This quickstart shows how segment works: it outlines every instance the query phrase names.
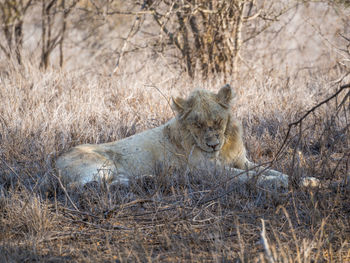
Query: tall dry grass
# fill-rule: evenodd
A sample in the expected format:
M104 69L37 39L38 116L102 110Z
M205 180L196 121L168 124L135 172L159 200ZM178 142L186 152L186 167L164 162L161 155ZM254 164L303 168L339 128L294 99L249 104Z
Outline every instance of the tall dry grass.
M38 69L38 56L25 55L21 66L14 61L0 58L0 259L5 262L244 262L348 262L350 258L350 212L348 198L350 190L346 183L349 172L349 94L347 88L335 98L317 108L297 125L291 127L290 135L285 141L288 125L302 117L306 111L332 95L341 85L350 81L348 76L338 82L334 81L347 74L346 66L336 64L335 49L325 49L323 40L315 38L312 43L319 41L319 54L329 54L329 68L323 59L310 70L297 70L309 66L306 52L299 56L304 65L297 65L293 70L281 61L275 60L276 41L261 56L262 49L253 54L247 45L244 63L237 78L227 78L228 82L235 88L236 98L232 113L243 122L244 135L250 158L258 163L274 160L273 167L291 176L291 187L285 192L268 192L259 190L252 184L236 187L226 174L215 175L204 172L168 171L160 168L155 170L157 177L153 179L135 180L129 189L113 189L106 185L92 185L76 192L68 192L58 182L54 164L59 154L78 144L114 141L161 124L174 116L167 102L172 95L186 96L194 88L203 88L215 91L224 84L221 76L205 79L190 79L164 57L139 53L127 55L117 74L110 76L113 68L100 57L89 60L86 51L75 46L70 49L71 55L64 69L58 69L53 66L44 71ZM322 183L322 188L310 190L297 187L300 176L316 176ZM271 35L267 34L260 41L265 44ZM284 148L277 154L285 140Z

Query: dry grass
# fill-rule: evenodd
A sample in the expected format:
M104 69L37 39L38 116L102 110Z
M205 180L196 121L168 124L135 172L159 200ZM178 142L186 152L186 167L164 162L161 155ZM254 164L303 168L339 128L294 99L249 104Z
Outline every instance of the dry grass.
M276 156L285 138L289 123L297 120L309 109L334 93L341 83L331 82L346 73L344 67L331 63L325 72L324 60L318 70L324 74L312 72L287 74L284 65L280 71L262 66L254 71L242 68L239 78L227 80L236 89L237 97L232 111L243 122L246 143L251 159L260 163L276 158L273 167L292 176L290 190L281 193L260 191L252 184L237 187L223 174L213 175L200 170L190 173L183 171L170 172L163 169L156 169L157 178L133 182L131 189L113 189L104 185L87 187L77 192L65 192L57 181L54 163L57 156L74 145L85 143L98 143L116 140L159 125L173 116L167 100L173 95L187 95L194 87L216 90L224 83L220 77L191 80L167 63L164 57L151 58L140 56L138 60L123 58L128 62L117 75L109 76L111 69L102 67L100 61L82 67L77 54L78 64L74 68L74 61L63 70L51 68L44 72L37 69L35 58L24 58L25 62L22 66L4 59L0 60L0 256L3 262L350 262L350 212L349 201L350 189L345 183L350 173L349 150L349 97L345 98L347 89L336 98L318 108L298 125L292 128L282 152ZM303 189L294 183L307 174L321 179L322 188L313 190ZM264 234L262 218L265 226Z

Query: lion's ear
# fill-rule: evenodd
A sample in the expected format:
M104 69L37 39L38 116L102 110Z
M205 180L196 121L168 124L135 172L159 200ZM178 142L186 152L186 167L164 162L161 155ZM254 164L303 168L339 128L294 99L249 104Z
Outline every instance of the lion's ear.
M235 95L230 85L228 84L224 85L219 91L217 95L217 97L219 104L225 108L228 108L232 99L233 99Z
M178 97L176 98L172 97L172 105L173 111L174 109L177 113L182 114L184 112L186 105L186 101L182 98Z
M172 97L172 106L173 110L177 112L180 119L182 119L186 118L191 111L192 109L192 100L186 100L182 98L178 97L176 98Z

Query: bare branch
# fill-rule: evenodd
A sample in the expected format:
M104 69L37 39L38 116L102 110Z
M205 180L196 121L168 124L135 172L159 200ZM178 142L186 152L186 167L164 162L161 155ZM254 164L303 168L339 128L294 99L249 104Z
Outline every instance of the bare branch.
M265 252L266 257L269 263L274 263L275 261L272 255L268 241L266 237L266 234L265 223L264 219L261 219L262 226L262 230L260 234L261 236L261 241L263 245Z
M303 120L305 119L318 108L327 103L338 96L339 94L345 90L350 88L350 83L343 85L332 95L319 103L306 112L305 114L296 121L288 125L288 129L286 135L282 144L277 152L275 157L274 160L276 160L282 151L286 144L290 134L292 128L302 123ZM345 96L345 98L350 96L350 91L348 91L348 92Z

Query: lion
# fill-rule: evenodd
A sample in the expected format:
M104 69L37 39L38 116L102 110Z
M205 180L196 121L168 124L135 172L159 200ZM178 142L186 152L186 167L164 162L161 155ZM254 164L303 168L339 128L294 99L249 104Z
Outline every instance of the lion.
M185 167L192 169L203 167L221 168L227 171L239 181L245 182L254 176L258 176L258 183L264 185L272 184L283 187L288 187L288 175L269 169L251 170L258 165L248 161L242 135L242 128L231 112L231 105L235 95L230 85L226 84L216 93L205 90L196 90L191 93L188 98L172 98L172 108L176 112L176 116L163 125L134 135L118 141L94 145L90 144L78 145L59 157L56 163L59 173L66 183L70 185L84 185L90 182L103 180L108 183L128 185L131 178L153 175L157 164L161 164L176 168Z

